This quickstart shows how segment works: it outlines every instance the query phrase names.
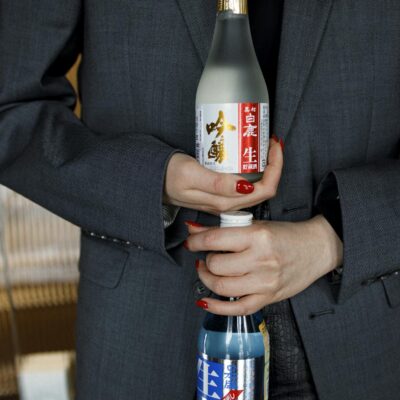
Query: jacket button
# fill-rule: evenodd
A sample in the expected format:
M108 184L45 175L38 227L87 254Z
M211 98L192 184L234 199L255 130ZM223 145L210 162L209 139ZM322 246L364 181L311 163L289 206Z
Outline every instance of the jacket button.
M196 300L206 297L208 297L211 295L211 291L198 279L199 280L196 280L193 286L193 294Z

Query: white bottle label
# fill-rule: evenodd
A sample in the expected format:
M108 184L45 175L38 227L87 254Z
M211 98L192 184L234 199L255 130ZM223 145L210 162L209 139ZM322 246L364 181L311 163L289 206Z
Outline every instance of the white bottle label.
M267 162L267 158L269 142L269 103L227 103L225 104L203 104L197 107L196 114L196 158L201 165L218 172L248 174L264 172Z

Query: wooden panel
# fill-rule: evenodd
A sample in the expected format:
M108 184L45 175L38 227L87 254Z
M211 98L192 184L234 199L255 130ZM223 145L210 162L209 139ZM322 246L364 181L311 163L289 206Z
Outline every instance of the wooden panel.
M67 77L70 81L74 87L77 92L78 92L78 86L77 73L81 59L80 56L78 60L76 63L67 75ZM81 114L81 106L79 100L78 102L75 111L78 116L82 115Z
M16 320L18 332L20 349L22 354L63 350L73 350L75 346L75 337L74 332L75 328L77 287L76 282L41 283L35 282L35 284L13 285L12 293L16 308ZM10 318L10 306L4 288L0 286L0 400L18 400L17 391L16 373L14 365L14 358L13 345L11 337ZM67 76L78 93L77 74L80 60L78 60ZM13 255L22 255L20 247L7 246L7 250L12 250ZM21 245L21 237L17 235L13 243ZM79 117L81 110L79 100L75 112ZM19 231L13 219L13 231ZM7 237L7 244L10 245L10 233ZM71 260L76 258L75 253ZM10 208L6 208L11 213ZM41 240L45 240L44 235Z

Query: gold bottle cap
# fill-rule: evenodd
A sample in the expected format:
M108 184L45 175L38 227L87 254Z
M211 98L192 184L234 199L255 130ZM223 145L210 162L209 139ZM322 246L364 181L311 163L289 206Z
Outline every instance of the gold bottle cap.
M247 0L218 0L218 12L229 11L231 11L236 14L248 14L248 4Z

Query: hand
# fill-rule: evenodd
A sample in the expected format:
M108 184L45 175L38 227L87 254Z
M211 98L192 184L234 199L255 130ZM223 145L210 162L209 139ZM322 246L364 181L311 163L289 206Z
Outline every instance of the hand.
M230 228L210 228L189 226L189 236L185 246L192 252L204 251L209 252L205 261L197 261L199 276L203 283L216 294L225 297L240 297L239 301L231 302L210 298L203 299L203 307L214 314L227 315L246 315L251 314L270 304L292 297L305 289L321 277L341 265L343 256L343 245L333 229L323 216L317 216L311 220L303 222L257 222L250 227Z
M218 215L222 212L238 210L256 205L275 196L280 179L283 165L283 154L281 144L276 139L270 141L268 164L261 180L253 185L237 175L215 172L202 166L193 158L187 155L178 153L172 156L167 168L164 193L164 204L170 204L198 210Z

